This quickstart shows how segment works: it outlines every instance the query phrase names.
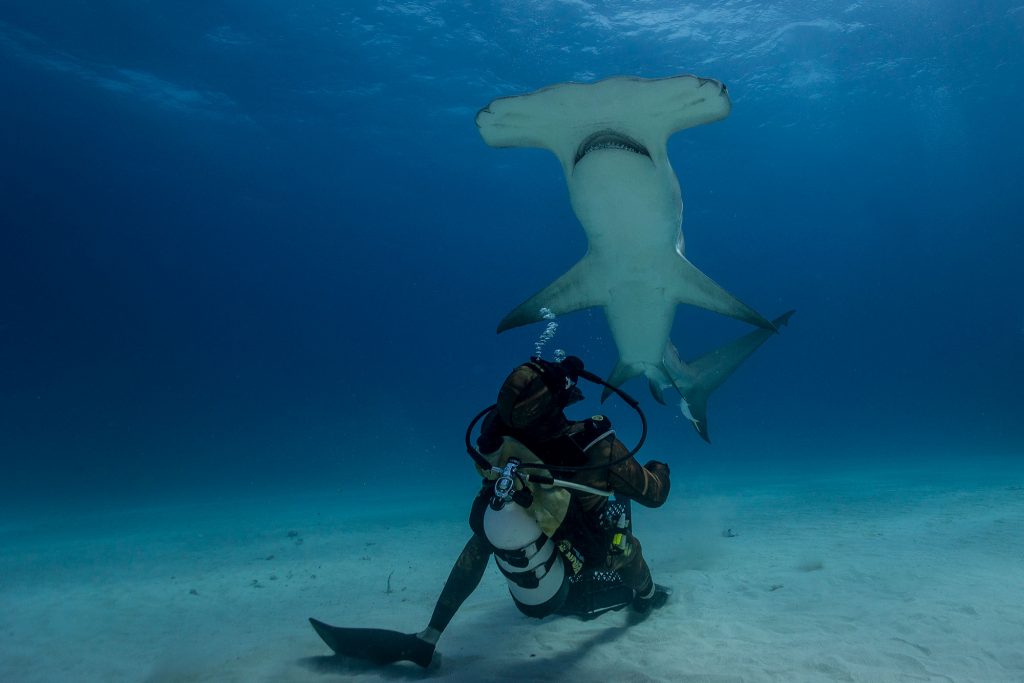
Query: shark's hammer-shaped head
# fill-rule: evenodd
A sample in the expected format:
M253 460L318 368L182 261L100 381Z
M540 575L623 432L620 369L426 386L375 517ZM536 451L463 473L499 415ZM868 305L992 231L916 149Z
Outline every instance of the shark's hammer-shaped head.
M591 247L602 233L640 222L667 226L672 239L681 221L682 203L678 181L667 157L667 140L675 131L723 119L732 109L725 85L716 80L687 75L660 79L616 77L589 84L565 83L550 86L529 94L496 99L478 113L476 121L484 141L495 147L537 147L552 150L562 165L573 209L591 238Z
M625 151L645 157L656 166L667 163L666 143L669 136L676 131L722 119L729 114L731 106L726 87L720 81L689 75L658 79L615 77L592 83L561 83L525 95L497 98L477 114L476 122L485 141L494 147L537 147L550 149L559 159L568 180L580 163L598 151Z

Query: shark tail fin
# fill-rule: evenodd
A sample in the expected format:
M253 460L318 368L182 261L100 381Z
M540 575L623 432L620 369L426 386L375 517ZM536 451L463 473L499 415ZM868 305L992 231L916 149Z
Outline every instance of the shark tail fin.
M664 366L672 384L681 395L680 409L691 421L700 436L706 441L710 442L707 424L707 402L710 395L762 344L780 327L786 325L795 311L791 310L771 321L772 328L755 330L689 363L683 363L679 358L676 349L670 342L666 348Z
M593 266L589 256L585 256L568 271L551 284L535 294L511 311L499 324L497 328L498 333L517 327L542 320L541 308L546 308L559 315L600 305L607 303L607 291L601 291L588 284L595 279L590 276Z
M740 320L773 332L778 331L773 324L752 308L741 302L697 268L681 254L676 262L678 274L677 280L678 286L673 294L678 303L693 305Z

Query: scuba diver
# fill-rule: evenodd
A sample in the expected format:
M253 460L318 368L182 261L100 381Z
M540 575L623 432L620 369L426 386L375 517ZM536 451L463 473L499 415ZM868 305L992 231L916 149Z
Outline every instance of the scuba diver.
M659 507L666 501L670 488L669 465L652 460L641 466L634 457L646 438L646 421L636 401L586 370L581 359L571 355L558 363L535 357L513 369L501 386L496 403L478 414L465 433L467 449L483 478L483 485L472 506L469 523L473 533L451 571L425 630L415 634L373 629L333 627L310 618L315 630L336 653L381 663L407 660L428 667L439 638L462 604L477 587L492 555L507 580L515 604L525 615L540 618L556 613L588 619L629 606L639 620L666 603L671 590L655 583L631 526L631 500L647 507ZM617 438L608 418L600 414L577 422L566 418L564 409L584 398L577 384L581 377L603 385L623 397L639 414L645 431L632 451ZM470 439L475 426L483 419L475 448Z

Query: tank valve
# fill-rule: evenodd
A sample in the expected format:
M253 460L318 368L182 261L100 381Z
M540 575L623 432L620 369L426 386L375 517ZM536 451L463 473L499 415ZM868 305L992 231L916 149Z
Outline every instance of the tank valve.
M501 510L508 502L512 501L515 493L515 479L520 462L518 459L510 458L503 469L501 475L496 481L494 487L494 494L489 502L491 509L496 511Z

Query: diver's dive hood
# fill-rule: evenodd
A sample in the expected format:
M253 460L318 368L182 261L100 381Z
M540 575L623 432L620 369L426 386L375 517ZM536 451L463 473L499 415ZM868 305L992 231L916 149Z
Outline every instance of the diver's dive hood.
M473 444L472 433L477 423L492 410L496 410L503 422L510 427L529 430L533 427L541 427L554 416L565 420L561 412L563 408L581 399L582 394L576 385L579 378L604 386L622 398L639 416L643 431L637 443L627 454L608 463L596 465L558 466L559 471L570 472L609 468L632 457L640 450L647 437L647 420L637 401L624 391L609 384L600 377L584 369L583 363L578 357L570 356L558 364L535 357L515 368L502 385L497 402L480 411L472 420L466 430L465 441L467 452L477 465L487 472L492 466ZM519 469L545 469L546 465L524 462Z

